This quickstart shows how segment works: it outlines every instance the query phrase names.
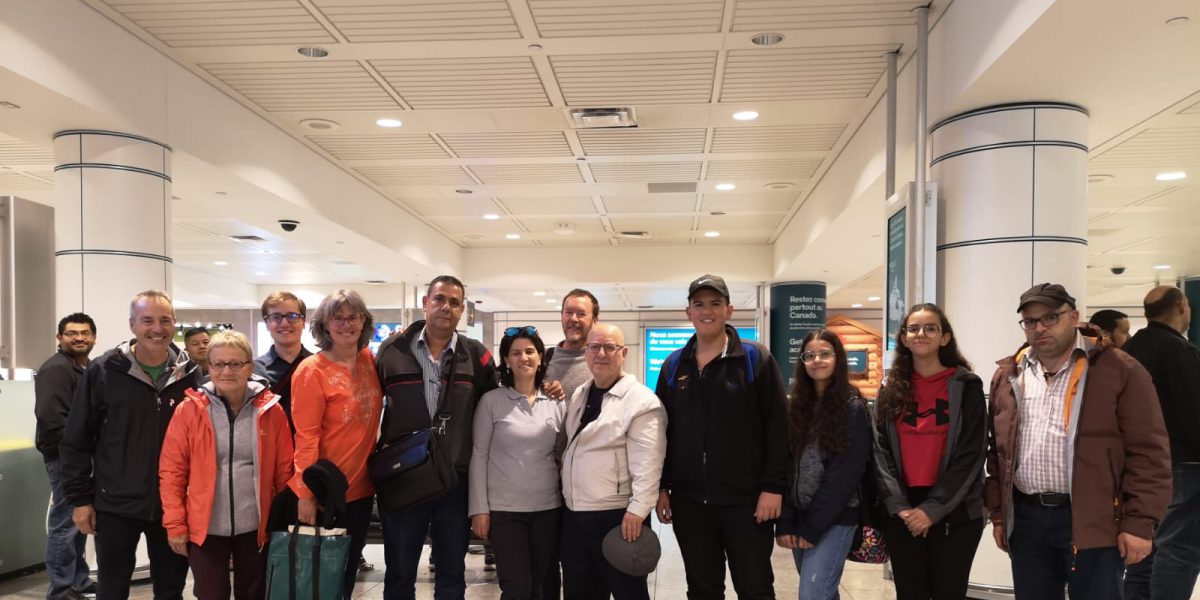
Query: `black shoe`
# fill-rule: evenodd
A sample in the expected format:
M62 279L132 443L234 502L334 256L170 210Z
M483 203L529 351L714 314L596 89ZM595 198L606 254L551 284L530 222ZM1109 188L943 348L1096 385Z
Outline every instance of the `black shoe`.
M488 546L485 553L484 558L484 572L492 572L496 570L495 561L495 557L490 546Z
M360 557L358 568L359 571L370 571L375 569L373 563L366 562L365 557Z
M83 588L78 590L81 593L86 596L95 596L98 592L98 583L95 581L91 581L88 585Z
M74 589L70 589L57 596L58 600L90 600L88 596L84 595L84 593Z

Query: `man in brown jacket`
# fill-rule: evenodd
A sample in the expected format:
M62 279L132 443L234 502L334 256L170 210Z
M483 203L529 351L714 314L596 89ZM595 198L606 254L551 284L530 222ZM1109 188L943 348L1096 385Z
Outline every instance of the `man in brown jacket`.
M1065 583L1071 599L1119 599L1123 565L1139 562L1150 552L1154 532L1170 501L1170 452L1161 410L1150 375L1136 360L1088 335L1092 330L1080 330L1075 300L1061 285L1045 283L1034 286L1021 296L1018 311L1027 342L1015 355L1001 360L992 380L985 499L998 547L1010 553L1016 599L1060 598Z

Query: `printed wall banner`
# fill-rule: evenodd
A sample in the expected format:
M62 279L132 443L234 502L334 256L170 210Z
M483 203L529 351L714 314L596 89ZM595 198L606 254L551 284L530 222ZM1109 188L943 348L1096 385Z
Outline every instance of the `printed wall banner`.
M647 327L644 331L643 349L644 361L644 384L652 389L656 387L660 371L664 362L672 352L683 347L695 333L695 329L691 327ZM736 331L742 340L758 340L757 332L754 327L737 327Z
M890 357L895 349L895 340L906 310L905 294L906 274L906 209L902 208L888 219L887 232L885 325L885 339L886 349L885 356Z
M826 285L822 282L784 282L772 284L770 291L770 348L785 378L791 381L802 349L800 345L807 334L813 330L826 326Z

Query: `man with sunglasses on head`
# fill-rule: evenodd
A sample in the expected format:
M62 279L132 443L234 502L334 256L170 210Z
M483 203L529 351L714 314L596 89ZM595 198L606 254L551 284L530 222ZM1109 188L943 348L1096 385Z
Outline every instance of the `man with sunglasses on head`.
M726 323L734 314L728 289L722 277L707 274L690 283L686 313L697 333L664 362L655 391L666 407L668 447L656 510L660 522L673 523L684 563L690 600L725 598L726 559L738 599L774 599L771 559L774 541L774 520L780 516L784 491L787 487L789 459L786 398L781 372L769 351L757 342L740 339L735 328Z
M261 309L262 318L274 343L265 353L254 360L254 373L268 381L272 391L279 399L279 404L287 417L290 428L295 431L291 415L291 378L296 366L313 353L301 343L306 317L306 305L302 299L288 291L275 291L264 300Z
M1076 300L1059 284L1042 283L1034 286L1021 295L1018 311L1027 342L1015 355L1002 359L991 383L985 499L997 546L1010 554L1016 600L1060 597L1065 584L1072 600L1120 599L1124 566L1139 562L1149 554L1154 533L1170 501L1171 464L1166 429L1152 379L1144 367L1127 354L1102 342L1096 328L1080 327Z
M434 428L438 445L458 474L457 484L437 497L392 511L384 510L387 502L384 490L379 490L386 565L383 599L388 600L415 600L415 588L420 557L427 533L431 541L431 557L436 566L434 577L435 596L440 600L462 600L465 595L465 556L469 540L468 499L468 471L473 443L472 435L474 411L482 396L499 385L497 366L490 351L482 343L455 332L467 304L464 284L455 276L441 275L431 281L421 303L425 320L415 322L404 331L389 337L380 346L375 364L385 397L381 439L390 444L413 432Z

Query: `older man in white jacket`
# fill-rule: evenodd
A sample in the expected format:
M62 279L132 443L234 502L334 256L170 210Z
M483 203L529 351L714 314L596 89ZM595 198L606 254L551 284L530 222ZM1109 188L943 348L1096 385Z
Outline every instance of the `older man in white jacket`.
M608 564L601 551L602 538L615 527L621 527L622 537L628 541L636 541L655 506L666 448L667 412L651 390L622 370L628 352L622 331L612 324L596 324L588 336L586 358L593 379L576 390L570 401L566 422L568 442L563 458L562 484L566 509L563 522L561 556L565 599L570 600L603 600L611 596L618 600L648 600L647 579L623 574Z

